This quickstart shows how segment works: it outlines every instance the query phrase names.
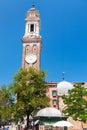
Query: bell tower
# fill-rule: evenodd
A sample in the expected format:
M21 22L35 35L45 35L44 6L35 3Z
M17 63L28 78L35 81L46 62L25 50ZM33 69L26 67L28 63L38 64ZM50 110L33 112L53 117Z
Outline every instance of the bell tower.
M40 34L39 35L40 31L40 15L38 11L36 10L34 4L27 13L27 15L25 21L25 33L22 39L23 50L22 59L22 67L27 69L28 68L31 66L37 69L40 69L40 53L42 44L42 40Z

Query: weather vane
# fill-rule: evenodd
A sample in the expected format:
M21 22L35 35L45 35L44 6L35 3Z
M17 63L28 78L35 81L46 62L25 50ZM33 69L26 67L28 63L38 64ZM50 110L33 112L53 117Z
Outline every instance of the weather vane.
M62 78L63 82L65 78L64 75L65 77L65 72L62 72Z
M32 5L34 8L35 4L35 0L32 0Z

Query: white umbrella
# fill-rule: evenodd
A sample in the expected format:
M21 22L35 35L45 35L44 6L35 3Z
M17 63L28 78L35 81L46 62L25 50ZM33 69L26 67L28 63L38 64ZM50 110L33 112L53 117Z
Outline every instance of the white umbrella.
M71 122L65 121L61 120L63 121L59 121L52 125L55 127L65 127L63 126L70 127L74 125L70 123Z

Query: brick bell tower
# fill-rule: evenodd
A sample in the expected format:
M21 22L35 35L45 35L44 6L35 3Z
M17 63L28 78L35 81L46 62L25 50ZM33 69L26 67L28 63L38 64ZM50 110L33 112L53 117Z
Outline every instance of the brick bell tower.
M27 13L27 15L25 21L25 33L22 39L23 50L22 59L22 67L27 69L28 68L31 66L37 69L40 69L40 53L42 44L42 40L40 34L39 35L40 31L40 15L38 11L36 10L34 4Z

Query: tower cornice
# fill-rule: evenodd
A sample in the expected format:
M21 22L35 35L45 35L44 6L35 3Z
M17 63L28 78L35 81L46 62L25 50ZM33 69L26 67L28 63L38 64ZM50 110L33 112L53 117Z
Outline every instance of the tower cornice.
M22 43L39 43L37 42L42 43L42 39L40 38L23 38L22 41Z

